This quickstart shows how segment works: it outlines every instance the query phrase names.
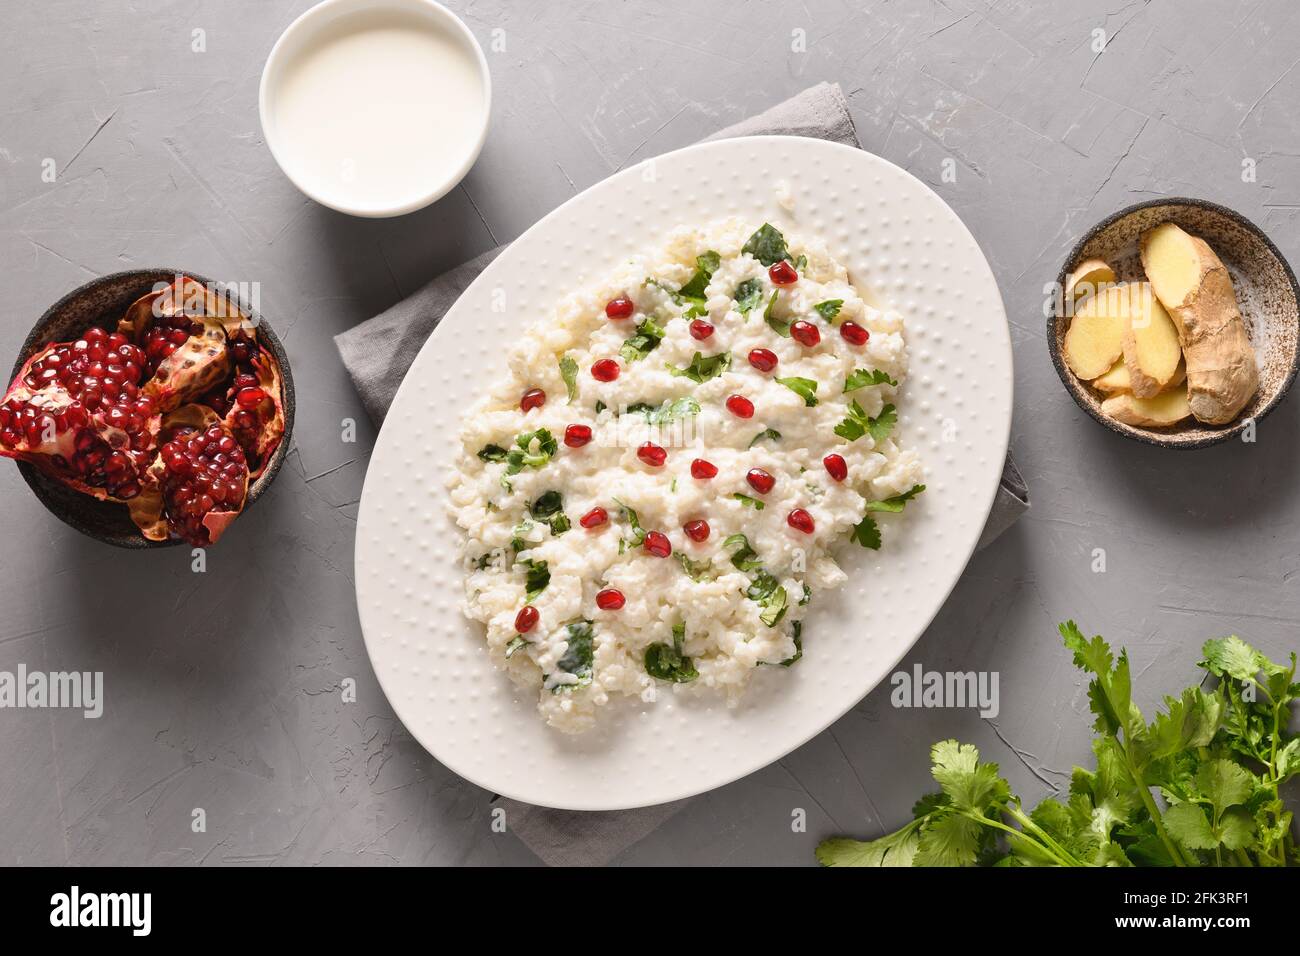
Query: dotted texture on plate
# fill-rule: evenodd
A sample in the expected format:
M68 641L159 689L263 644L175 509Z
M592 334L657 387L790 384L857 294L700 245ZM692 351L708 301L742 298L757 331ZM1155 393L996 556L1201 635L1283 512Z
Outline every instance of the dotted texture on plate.
M403 382L374 449L361 502L356 543L356 584L360 618L371 662L392 706L414 737L442 763L485 789L531 803L573 809L618 809L670 801L721 786L776 760L829 725L884 679L937 613L974 549L998 487L1009 436L1013 375L1009 333L997 284L974 238L947 205L919 180L878 156L824 141L790 137L753 137L689 147L620 173L579 195L541 221L499 256L464 293L423 348ZM901 442L922 456L928 490L902 517L888 516L884 550L869 553L847 542L839 555L850 580L839 591L818 593L804 625L804 658L792 668L761 668L740 707L728 710L720 696L676 694L664 684L654 705L630 698L611 701L593 732L572 738L549 729L535 711L535 691L518 689L489 663L481 631L461 614L460 532L446 512L444 483L457 449L461 415L476 402L485 383L504 369L504 349L531 323L549 315L560 296L608 272L627 256L658 245L673 227L729 217L785 225L823 239L868 301L904 315L911 367L899 403ZM788 213L775 203L776 182L787 181L796 206Z

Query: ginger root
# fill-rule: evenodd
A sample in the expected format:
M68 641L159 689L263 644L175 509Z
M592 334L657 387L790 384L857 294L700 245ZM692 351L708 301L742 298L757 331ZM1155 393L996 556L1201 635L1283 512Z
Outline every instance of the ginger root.
M1102 412L1115 420L1128 425L1144 427L1163 427L1176 424L1191 415L1187 390L1176 388L1151 398L1141 398L1129 393L1120 393L1107 398L1102 404Z
M1080 298L1086 295L1094 294L1106 285L1115 284L1116 276L1112 268L1104 260L1093 258L1080 263L1067 279L1066 292L1068 297Z
M1128 286L1130 292L1123 343L1124 360L1130 376L1131 390L1135 396L1145 398L1154 396L1165 390L1172 382L1182 360L1182 353L1177 329L1164 308L1153 294L1149 283L1138 283Z
M1062 352L1065 362L1080 379L1092 380L1106 373L1123 352L1123 338L1126 325L1125 304L1128 294L1126 285L1107 286L1100 292L1087 298L1076 312L1064 338Z
M1192 415L1206 424L1226 424L1235 418L1255 394L1260 380L1255 355L1246 332L1227 269L1208 244L1172 223L1165 223L1142 234L1140 248L1142 265L1155 293L1175 323L1186 362L1189 407Z

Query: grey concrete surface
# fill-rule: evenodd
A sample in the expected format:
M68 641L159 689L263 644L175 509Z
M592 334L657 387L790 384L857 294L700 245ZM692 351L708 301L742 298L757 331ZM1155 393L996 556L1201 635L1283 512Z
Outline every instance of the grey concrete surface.
M1130 648L1144 706L1194 680L1199 642L1234 630L1276 656L1299 644L1300 404L1294 397L1261 426L1258 442L1183 454L1126 443L1086 418L1061 388L1045 351L1041 290L1080 231L1120 206L1157 195L1190 194L1229 204L1261 224L1293 263L1300 260L1300 5L1291 0L916 0L912 2L525 2L450 0L486 46L500 29L506 49L489 53L496 100L487 148L462 187L428 210L394 221L351 220L306 201L277 170L262 140L255 105L260 68L275 37L310 0L0 1L0 356L12 356L34 319L60 294L98 274L138 266L174 265L228 280L261 282L262 308L289 348L300 395L295 447L274 489L193 574L185 552L122 554L68 530L39 506L10 464L1 466L0 668L103 670L107 704L99 721L69 711L0 709L0 864L525 864L535 859L513 834L491 832L488 794L454 777L411 740L386 704L366 660L353 599L352 548L358 500L373 439L330 337L386 307L436 273L518 233L573 194L632 162L685 144L825 78L844 85L866 146L928 181L968 223L994 267L1008 308L1017 360L1013 449L1034 496L1032 514L978 557L904 666L1000 671L1001 715L987 722L970 711L896 711L884 687L788 759L700 799L618 859L630 863L807 863L820 836L896 827L927 784L927 745L950 735L979 744L1030 801L1067 783L1072 762L1087 760L1087 697L1053 631L1068 616ZM340 441L346 418L362 422L356 443ZM791 832L791 812L806 809L808 832ZM1092 571L1094 548L1106 549L1106 573ZM193 809L206 811L206 832L191 830ZM356 680L357 702L340 700L346 679ZM806 52L791 51L793 31L804 30ZM1096 29L1110 40L1102 54L1091 47Z

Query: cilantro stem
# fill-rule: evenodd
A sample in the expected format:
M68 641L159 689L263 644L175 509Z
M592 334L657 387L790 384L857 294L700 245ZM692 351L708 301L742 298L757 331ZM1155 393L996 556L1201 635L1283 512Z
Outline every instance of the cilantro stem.
M1162 817L1146 784L1141 773L1137 769L1126 745L1121 746L1129 772L1136 785L1136 789L1168 854L1177 866L1186 866L1191 865L1170 838L1164 826Z
M1039 851L1054 859L1057 864L1063 866L1082 866L1079 862L1058 847L1053 851L1054 842L1049 846L1032 838L1026 833L997 820L969 810L962 810L962 814L970 819L993 828L1001 830L1009 835L1029 844Z
M1017 806L1013 807L1008 805L1006 812L1026 830L1033 833L1057 855L1067 862L1068 866L1082 866L1083 864L1061 846Z

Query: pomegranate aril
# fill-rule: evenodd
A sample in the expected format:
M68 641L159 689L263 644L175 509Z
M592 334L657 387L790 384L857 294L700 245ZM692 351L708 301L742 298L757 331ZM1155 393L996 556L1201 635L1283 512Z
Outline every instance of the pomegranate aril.
M623 594L620 590L613 588L601 590L596 596L596 602L598 607L603 610L618 610L624 607L625 603L625 598Z
M521 397L519 405L522 412L526 413L536 408L540 408L545 404L546 398L546 393L541 389L537 388L533 388L525 391Z
M703 542L709 537L711 528L705 520L693 520L684 524L683 531L688 537L697 542Z
M814 521L812 517L806 510L797 508L790 512L787 518L787 522L789 526L802 533L807 534L812 534L815 529Z
M571 424L566 427L564 435L564 442L566 446L575 448L584 446L590 442L593 436L592 429L588 426L580 424Z
M627 296L619 296L606 303L605 310L606 314L609 319L616 320L620 320L628 318L632 315L635 309L634 303Z
M764 470L755 468L748 471L746 478L749 485L761 494L766 494L770 492L774 486L775 482L775 478L770 474Z
M847 465L845 460L842 456L832 453L824 457L823 464L827 472L834 481L841 482L847 478Z
M265 392L262 389L255 387L241 389L236 395L236 402L241 408L248 409L256 408L261 402L265 401L267 397Z
M531 605L526 605L517 612L514 624L515 629L519 634L527 633L533 629L538 622L540 616L536 608Z
M665 463L667 456L666 450L662 447L650 442L645 442L637 448L637 457L644 463L653 467L660 467Z
M604 382L610 382L616 380L619 376L621 370L617 362L612 359L602 359L597 361L592 365L591 374L596 380Z
M770 265L768 272L770 280L775 284L779 286L794 284L799 278L796 270L787 260L782 260Z
M690 323L689 330L690 334L694 339L702 341L711 337L714 333L715 329L713 325L708 322L697 319Z
M816 326L809 322L802 320L797 320L790 327L791 337L806 347L811 348L819 344L821 339L820 333Z
M657 557L665 558L671 555L672 551L671 543L664 533L656 531L651 531L645 534L644 547L647 552Z
M598 506L593 508L582 516L579 520L580 525L586 529L592 529L604 525L608 520L608 512L603 508Z
M691 461L690 471L693 478L704 480L711 479L717 475L718 471L717 467L707 460L698 458Z
M744 419L749 419L754 415L755 409L753 403L748 399L739 395L733 395L726 399L725 404L728 410L737 417Z
M863 327L851 321L845 321L840 324L839 329L842 338L851 345L858 346L865 345L869 339L869 331Z
M775 353L770 350L762 348L757 348L750 351L748 358L750 365L761 372L768 372L775 368L778 363L778 358Z

